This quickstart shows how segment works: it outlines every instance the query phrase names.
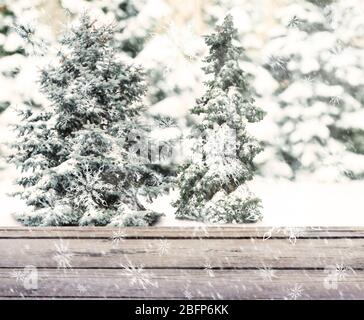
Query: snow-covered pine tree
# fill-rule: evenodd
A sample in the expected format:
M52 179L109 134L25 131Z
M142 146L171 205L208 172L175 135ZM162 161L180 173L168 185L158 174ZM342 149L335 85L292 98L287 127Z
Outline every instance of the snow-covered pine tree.
M279 87L272 97L272 101L276 101L279 107L274 117L278 130L278 134L273 145L268 147L275 155L268 158L278 158L288 165L289 174L285 175L291 178L309 177L326 181L338 180L348 177L360 177L364 172L364 160L360 154L360 139L360 132L364 132L364 123L357 120L363 116L364 86L364 60L362 59L363 45L362 41L364 26L359 7L363 8L363 2L354 0L335 0L331 1L321 0L291 1L277 13L280 26L271 30L271 38L265 49L267 68L279 83Z
M115 0L113 1L104 1L103 6L103 11L106 13L113 13L118 26L115 41L115 47L128 54L134 59L144 47L147 40L153 35L161 17L162 18L167 7L163 0Z
M1 0L0 3L0 18L1 16L0 23L0 58L6 56L14 54L19 53L23 54L24 52L23 48L20 45L19 41L16 41L16 43L8 43L10 42L8 38L10 36L14 36L15 32L13 28L14 27L15 15L11 8L5 0Z
M17 52L21 48L7 48L6 41L11 29L11 24L13 20L13 14L6 5L6 4L0 1L0 59L4 58L3 57L11 55ZM9 100L4 96L0 96L0 113L6 109L10 104ZM6 77L10 76L5 70L1 70L0 78L2 85L6 81ZM2 69L1 66L1 59L0 62L0 69Z
M137 225L142 226L152 224L160 215L145 209L145 201L161 193L163 186L163 178L154 172L146 161L148 157L143 150L143 145L139 151L138 146L148 134L139 120L142 109L140 100L145 91L142 69L116 60L113 49L108 45L113 35L112 28L106 25L100 26L86 14L80 18L79 24L75 26L61 39L61 48L58 54L59 60L41 71L41 82L42 90L51 102L51 108L38 114L27 109L23 114L23 121L17 128L19 139L15 147L17 151L10 160L21 168L22 175L18 180L18 184L24 188L20 196L26 200L29 210L23 213L16 214L16 218L26 225L113 225L122 226Z
M22 104L26 104L30 107L36 109L40 108L46 105L47 101L42 94L39 93L39 86L36 80L38 75L37 68L46 59L45 56L47 45L52 42L53 36L50 29L41 20L41 13L39 6L42 0L0 0L0 81L1 85L0 90L0 118L2 125L0 129L0 134L3 138L0 148L0 154L3 157L9 154L8 144L13 141L14 136L8 126L17 121L16 116L16 107ZM8 162L0 165L2 169L8 168ZM5 158L0 160L1 163Z
M331 26L338 38L336 47L333 51L337 54L336 60L331 63L332 70L341 79L340 83L344 87L346 92L361 104L350 105L340 104L340 115L330 128L330 132L333 137L344 143L349 152L347 158L353 153L364 155L364 118L364 61L363 57L364 45L364 21L362 15L364 8L364 3L359 0L337 0L329 7L328 18L331 22ZM362 163L352 170L348 167L354 178L364 178L364 157L356 157L356 162ZM346 66L341 65L344 62Z
M29 11L34 11L35 9L30 10L30 8L26 5L25 1L18 1L0 0L0 73L1 89L0 96L0 112L4 111L7 107L11 105L16 98L13 97L16 96L15 90L16 84L15 84L17 76L25 63L25 49L20 37L15 30L15 26L19 14L22 13L29 16Z
M247 182L253 178L254 170L253 160L256 154L260 152L261 148L257 140L248 133L246 127L247 123L260 121L263 117L263 111L255 105L245 75L239 64L239 58L243 49L234 43L237 32L233 25L232 16L228 15L214 33L206 37L206 43L209 48L209 54L205 60L206 64L204 71L213 78L206 82L207 90L203 97L198 100L191 113L202 116L202 122L197 128L201 135L195 146L191 161L184 166L177 181L180 189L180 197L175 204L177 208L176 217L208 222L233 223L255 222L261 218L261 201L248 190Z
M169 9L164 0L80 0L76 3L72 0L62 0L61 3L63 8L75 15L79 15L86 10L91 11L95 14L100 16L104 15L115 22L114 35L111 43L118 51L135 58L144 47L146 42L153 34L161 19Z

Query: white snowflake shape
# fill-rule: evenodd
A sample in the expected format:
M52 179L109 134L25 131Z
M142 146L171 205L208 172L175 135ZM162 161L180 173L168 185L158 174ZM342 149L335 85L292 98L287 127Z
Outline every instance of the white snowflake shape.
M304 229L300 227L286 227L283 232L287 235L288 235L289 239L289 240L293 245L296 244L297 240L302 234Z
M61 238L59 244L55 244L56 249L56 253L53 257L53 258L57 263L57 268L59 269L63 269L65 270L69 268L72 268L71 264L71 260L73 256L73 253L69 251L68 244L64 243Z
M323 283L324 287L329 290L334 289L335 291L338 287L338 280L337 276L333 273L330 273L327 277L324 278Z
M16 33L23 39L26 40L31 39L35 32L34 26L30 24L23 24L25 25L15 24L13 28Z
M290 28L295 28L299 26L302 22L295 14L289 21L287 25L289 29Z
M268 62L274 70L281 70L286 71L286 62L283 58L273 55L272 54L269 58Z
M334 265L330 265L325 268L324 272L329 274L324 278L324 279L323 283L325 288L329 290L337 290L340 281L344 281L347 277L349 272L350 272L355 275L355 271L352 267L346 266L345 266L343 262L342 263Z
M302 285L300 284L295 284L295 286L294 287L289 289L288 292L287 298L293 300L297 300L298 298L302 297L303 291L304 291Z
M80 284L78 284L77 287L77 291L81 294L85 294L87 291L86 287L84 285Z
M188 300L190 300L194 297L193 296L191 292L188 287L186 287L183 293L185 298Z
M26 42L24 43L28 45L31 47L26 50L27 54L29 54L33 56L42 56L46 53L47 49L47 44L41 39L36 35L36 30L34 26L35 24L36 26L36 21L32 21L32 22L25 24L16 24L13 26L13 30Z
M76 171L73 173L75 176L74 182L72 186L70 186L69 191L75 194L75 202L77 206L85 206L90 208L94 207L95 203L99 204L106 205L106 203L103 197L103 192L109 185L102 181L101 176L103 171L103 167L96 171L91 170L88 164L83 164L81 171Z
M347 277L349 272L350 272L355 275L355 272L353 268L346 266L342 263L341 264L331 265L330 265L325 268L324 272L329 274L324 278L324 279L323 283L325 288L329 290L334 290L338 289L339 282L345 280Z
M171 66L168 62L168 64L162 68L162 78L168 78L168 76L172 73L173 69L172 64Z
M329 50L330 52L333 56L338 55L344 51L344 43L341 41L337 41L334 47Z
M177 127L176 123L175 119L172 118L167 116L159 116L156 120L159 127L164 129L165 128Z
M89 95L89 94L93 88L93 86L91 82L86 82L88 83L83 83L80 90L81 90L81 93L86 96Z
M305 228L299 227L273 227L263 235L263 241L264 241L272 237L273 233L274 232L278 233L282 233L287 236L291 244L295 245L297 241L297 240L302 234Z
M353 272L351 273L355 274L355 272L353 268L348 266L346 266L342 263L340 264L336 264L334 271L333 271L334 273L337 277L338 281L344 280L347 278L348 274L348 272Z
M63 113L61 117L58 117L58 122L60 127L65 127L69 126L72 122L73 120L72 115L67 113Z
M229 181L231 179L241 175L243 170L237 156L237 147L238 143L236 133L236 131L226 127L225 125L216 130L214 129L207 131L206 141L203 148L206 155L206 163L210 168L210 170L218 175L222 180Z
M345 280L347 277L349 272L352 272L350 273L355 274L355 270L351 267L345 266L344 263L338 263L334 266L328 266L326 267L324 272L329 274L328 277L334 279L335 279L338 281Z
M164 255L169 252L170 247L170 243L165 239L161 239L159 245L158 251L160 256Z
M169 22L164 30L166 30L165 37L169 40L170 44L174 46L180 53L186 61L191 61L196 60L197 56L195 52L191 51L191 47L187 44L194 41L198 38L190 25L185 29L183 31L178 28L173 22Z
M122 242L126 240L125 239L127 235L125 232L120 229L118 231L114 232L111 238L113 247L115 247L119 245L121 241Z
M277 278L276 274L276 271L269 267L262 267L264 268L260 268L257 273L258 273L261 278L266 281L271 281L274 279L272 278Z
M15 279L17 283L19 282L23 282L25 278L25 275L23 271L19 270L13 270L11 273L11 277Z
M308 83L306 84L311 84L315 81L314 77L310 76L305 76L304 78L304 82Z
M208 275L209 277L213 277L215 276L214 273L212 266L210 262L206 262L204 265L204 270Z
M193 232L193 236L195 236L201 233L203 233L204 236L208 236L209 235L207 226L205 225L198 225L194 227Z
M158 287L158 283L154 281L151 280L152 275L148 273L143 269L143 264L138 267L134 266L131 262L131 261L127 260L127 264L122 264L121 262L120 266L124 269L124 274L125 274L129 277L130 285L137 285L143 289L147 289L147 287Z
M336 105L336 106L340 104L341 100L341 97L337 96L334 96L330 98L330 104L335 105Z

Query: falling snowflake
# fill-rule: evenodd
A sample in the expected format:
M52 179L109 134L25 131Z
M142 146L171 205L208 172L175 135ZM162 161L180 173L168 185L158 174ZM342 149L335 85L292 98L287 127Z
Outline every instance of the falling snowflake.
M204 270L208 275L209 277L213 277L215 276L214 273L212 266L210 262L206 262L204 265Z
M341 48L337 46L334 47L329 50L329 51L333 56L338 55L342 52L342 48Z
M289 21L287 25L289 29L290 28L297 28L302 22L295 14Z
M223 125L218 128L210 129L206 130L205 142L202 142L206 163L214 173L224 181L228 181L242 175L244 170L242 169L241 164L237 156L237 147L239 143L236 130L232 129L225 125Z
M173 69L173 67L172 66L168 64L168 63L167 61L167 65L163 67L161 73L162 71L162 78L168 78L168 76L172 73Z
M25 275L23 271L19 270L13 270L11 273L11 277L15 279L17 283L19 282L23 282L25 278Z
M37 269L36 267L32 265L27 265L29 266L25 266L22 270L13 270L10 275L13 279L14 277L16 281L16 283L20 283L25 289L30 290L34 290L38 289L38 274Z
M77 170L73 173L75 177L73 180L73 184L69 187L69 191L74 195L74 201L77 206L85 206L88 208L93 208L96 204L100 204L105 205L106 203L103 195L104 191L110 186L103 181L101 177L104 169L105 168L101 167L97 170L91 170L90 166L86 163L81 166L81 170Z
M137 285L143 289L147 289L147 287L158 287L158 283L155 281L151 281L152 274L147 273L143 268L143 264L138 267L134 266L131 262L131 261L127 259L127 264L125 264L121 263L120 265L124 270L123 276L125 273L126 275L129 279L130 285Z
M114 232L111 238L113 247L117 247L120 243L120 242L125 241L125 239L127 235L125 232L120 229L118 231Z
M258 274L263 280L267 281L271 281L274 279L272 278L277 278L277 277L275 273L277 272L269 267L262 267L264 268L260 268L257 272Z
M274 232L278 233L282 233L287 236L291 244L295 245L297 241L297 240L303 233L305 229L306 228L300 227L273 227L263 235L263 239L264 241L272 237L273 233Z
M281 70L286 71L286 63L285 59L282 58L277 56L271 55L268 60L268 64L275 70Z
M25 24L21 24L15 23L13 27L13 30L24 40L26 44L30 46L30 47L31 48L26 50L27 54L38 56L44 56L47 51L47 44L42 40L36 37L36 30L34 26L36 23L36 21L33 21L33 22Z
M73 255L73 253L69 251L68 244L64 243L61 238L60 242L55 244L56 249L56 253L53 257L53 258L57 263L57 268L59 269L63 269L65 270L69 268L72 268L71 264L71 260Z
M199 235L200 237L202 232L203 236L207 236L209 235L207 226L205 225L198 225L194 227L193 231L193 235L194 237L198 235Z
M300 284L295 284L295 286L294 287L289 289L288 292L287 298L291 300L296 300L301 297L302 297L303 291L304 291L302 285Z
M93 88L93 87L92 83L88 82L89 83L82 83L82 85L80 89L81 93L87 96L88 95L89 95Z
M326 277L324 278L323 283L324 287L329 290L334 289L332 290L336 290L338 287L338 279L336 274L335 273L331 273Z
M314 77L310 76L305 76L304 78L304 82L308 84L313 84L315 80Z
M158 251L160 256L164 255L169 252L170 247L170 243L165 239L161 239L159 243L159 246Z
M268 231L264 233L263 237L263 241L265 241L271 238L273 234L273 232L275 228L274 227Z
M73 121L73 118L71 114L65 113L63 114L58 119L59 127L62 128L67 127L71 125Z
M22 39L27 40L31 39L35 32L34 26L33 26L29 24L19 25L21 24L15 24L13 28L14 28L14 30Z
M334 96L330 98L330 104L335 105L339 105L341 101L341 97L337 96Z
M77 291L81 294L85 294L87 291L86 287L84 285L80 284L78 284L77 287Z
M155 119L159 127L164 129L165 128L177 127L176 126L176 120L168 116L161 116L159 115L155 117Z
M340 264L336 264L335 266L331 265L326 267L324 271L324 272L328 274L324 279L324 287L329 290L332 289L336 290L338 287L340 281L344 281L347 277L349 272L350 272L355 275L355 272L353 268L348 266L346 266L342 263Z
M298 227L289 227L284 230L286 235L288 235L290 243L292 244L296 244L297 240L302 234L304 230L304 228Z
M350 273L355 274L355 272L353 268L348 266L344 266L342 262L341 264L336 264L335 268L335 272L337 275L339 281L344 280L347 278L348 274L348 272L352 272Z
M185 287L184 293L183 291L184 297L188 300L190 300L194 297L193 296L191 292L188 287L186 289Z
M332 48L329 50L330 52L333 56L338 55L343 52L344 48L344 44L341 40L337 41L333 48Z
M165 28L165 36L169 41L171 45L179 51L183 58L187 61L192 61L197 59L198 57L196 52L194 52L192 44L200 39L194 31L191 25L188 26L182 30L172 22L169 22Z

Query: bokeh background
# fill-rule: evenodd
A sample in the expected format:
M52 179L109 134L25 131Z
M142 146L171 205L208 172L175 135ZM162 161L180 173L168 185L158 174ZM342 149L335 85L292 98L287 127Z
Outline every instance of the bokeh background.
M149 89L145 98L149 117L173 124L171 128L160 128L154 132L156 138L160 136L174 138L187 133L190 126L199 121L188 113L204 90L203 83L206 77L201 69L207 48L203 39L226 14L232 14L239 36L239 42L246 49L240 63L249 77L256 101L267 113L264 120L251 126L250 130L266 148L256 159L257 173L250 186L263 200L265 218L261 224L274 225L364 225L364 205L363 201L364 179L364 2L360 0L92 0L0 0L0 152L3 157L0 164L0 225L15 225L10 213L21 209L22 203L7 194L13 190L16 170L7 163L6 158L10 151L7 145L15 137L11 126L20 121L15 110L29 105L33 108L47 108L48 102L39 91L37 80L39 68L55 59L58 38L80 14L87 10L101 22L115 24L115 40L113 44L121 59L131 60L145 67ZM168 202L177 195L173 193L153 203L155 209L167 213L161 224L174 225L173 212ZM185 155L177 153L165 165L171 172L185 160Z

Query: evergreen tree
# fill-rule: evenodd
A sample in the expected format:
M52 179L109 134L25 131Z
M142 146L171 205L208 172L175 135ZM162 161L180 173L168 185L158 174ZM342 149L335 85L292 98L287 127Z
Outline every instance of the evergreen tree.
M278 130L278 134L273 144L269 147L276 156L289 166L289 178L296 178L309 176L326 181L337 180L347 177L356 178L364 174L364 159L359 153L364 153L362 147L364 128L363 122L358 126L358 119L362 116L364 98L362 44L358 40L362 38L364 27L361 16L356 14L361 1L351 0L335 0L331 1L321 0L291 2L279 12L280 27L272 31L272 36L266 47L266 67L280 84L272 99L279 107L274 117Z
M122 226L137 225L142 226L154 223L159 215L146 209L144 203L160 193L164 186L164 178L155 173L148 163L148 155L137 145L145 142L148 133L139 120L142 109L140 101L145 91L145 87L142 70L138 67L117 61L109 44L113 36L112 28L108 26L97 26L97 22L84 14L80 19L79 25L75 26L61 40L62 47L58 54L59 60L41 71L41 89L51 102L51 109L36 113L30 110L23 111L23 121L17 128L19 139L15 147L17 151L10 159L21 169L22 175L18 180L18 184L23 187L21 197L26 200L29 210L15 216L26 225L115 225Z
M18 41L15 46L8 43L8 37L14 32L13 27L15 19L15 15L11 8L5 0L0 1L0 32L1 36L0 49L0 58L6 56L11 55L17 53L24 53Z
M6 40L9 34L11 29L11 25L13 18L13 14L6 5L5 3L0 2L0 59L6 56L12 55L17 52L19 48L6 48ZM0 96L0 112L4 111L10 104L10 103L6 97ZM4 70L0 70L3 72L0 76L1 83L5 83L6 79L1 79L5 77L4 76ZM5 71L5 76L8 75Z
M114 43L116 48L134 58L138 55L144 47L146 42L151 36L157 26L159 15L163 13L164 6L166 6L162 0L145 1L145 0L115 0L113 1L104 1L102 9L105 13L112 13L114 16L117 23L117 30Z
M244 72L239 66L239 58L243 49L233 43L237 32L233 25L232 18L229 14L214 33L206 37L206 43L209 47L209 54L205 60L207 64L203 70L214 78L206 82L207 90L203 97L198 100L191 113L202 116L202 123L196 128L200 135L196 143L191 161L185 165L178 179L178 183L180 190L180 197L175 204L177 208L176 217L181 218L210 222L233 223L253 222L261 219L260 206L260 200L251 193L247 186L247 182L253 178L254 167L253 162L255 155L261 151L260 145L247 131L246 127L247 123L260 121L263 117L263 111L255 105Z
M25 104L34 109L40 108L47 105L47 101L43 95L39 93L39 86L36 80L38 74L37 69L46 59L45 55L47 46L53 39L52 33L40 20L41 14L39 10L40 0L0 0L0 81L1 85L0 94L0 114L2 125L2 135L6 137L7 142L12 142L13 136L8 127L17 119L15 110L20 104ZM0 147L0 155L3 157L9 154L8 144L2 144ZM8 163L4 163L3 169L8 167Z
M34 15L35 10L32 6L36 5L38 1L27 1L15 0L11 1L7 0L0 0L0 79L2 89L0 93L0 112L4 111L9 106L16 100L15 95L16 79L26 62L26 53L24 44L20 36L17 34L15 26L17 22L19 15L24 14L24 16ZM23 21L27 19L24 17Z
M113 20L115 24L114 33L114 37L111 44L120 52L125 53L134 59L144 47L145 43L154 33L159 21L167 11L168 7L164 0L79 0L75 6L74 1L62 0L62 7L66 9L73 14L79 15L86 10L92 11L96 14L101 16L103 15L107 16Z

